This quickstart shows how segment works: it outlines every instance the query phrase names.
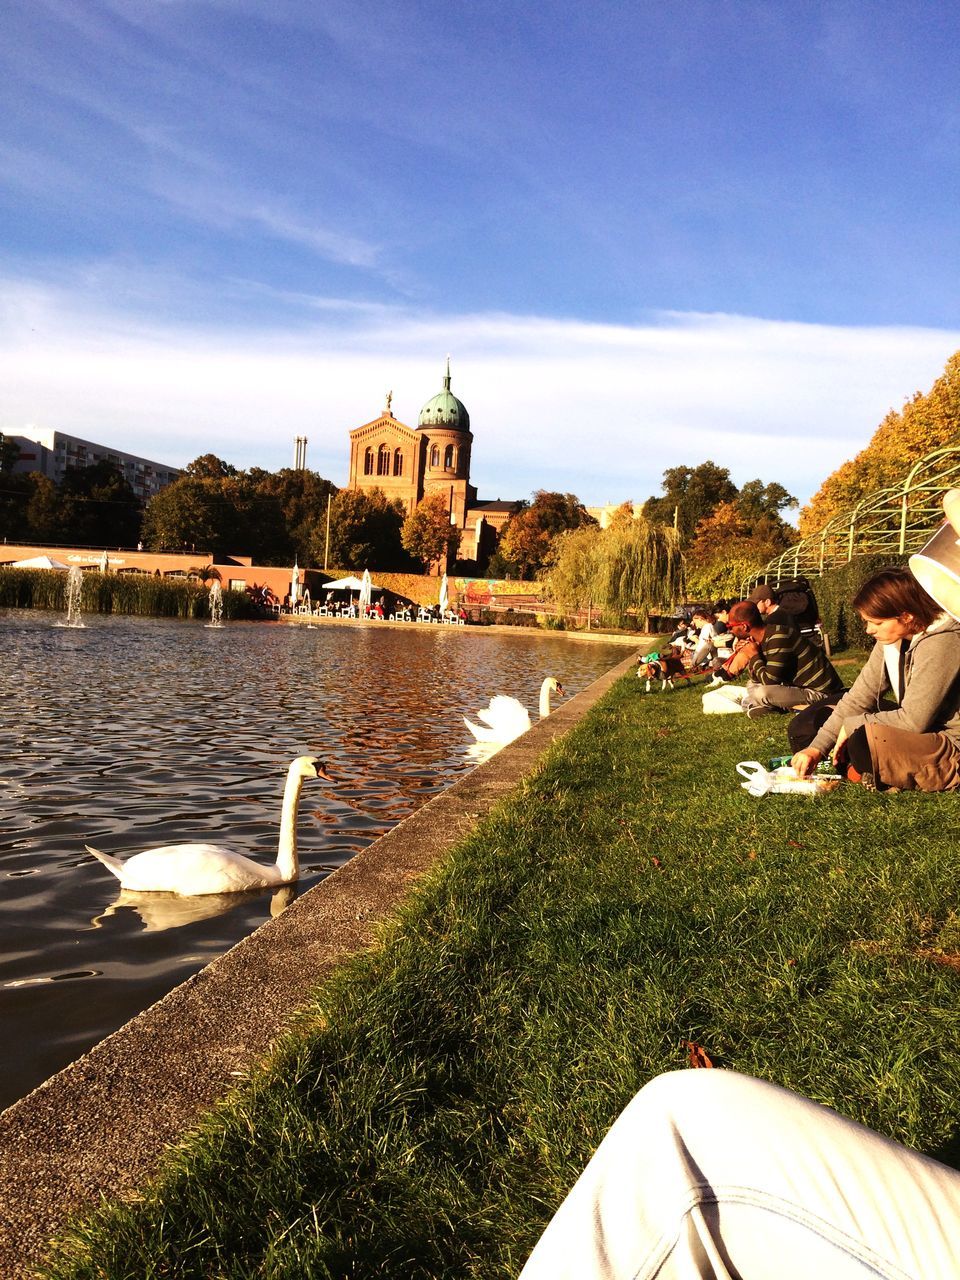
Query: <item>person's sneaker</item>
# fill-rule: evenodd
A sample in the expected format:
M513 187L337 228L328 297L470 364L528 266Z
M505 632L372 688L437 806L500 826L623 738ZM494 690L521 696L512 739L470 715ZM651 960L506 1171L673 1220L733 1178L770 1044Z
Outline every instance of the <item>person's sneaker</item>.
M878 789L875 774L871 772L866 772L860 775L860 785L865 789L875 793Z
M752 705L744 709L746 716L750 719L756 719L772 713L773 708L765 705Z

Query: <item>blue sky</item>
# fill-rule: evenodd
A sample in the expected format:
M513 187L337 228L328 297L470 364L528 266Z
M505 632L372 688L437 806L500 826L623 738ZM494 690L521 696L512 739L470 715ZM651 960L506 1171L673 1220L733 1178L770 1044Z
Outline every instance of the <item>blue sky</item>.
M396 415L409 424L439 385L447 352L474 429L474 477L483 497L526 497L537 486L573 491L590 504L656 493L664 467L714 458L738 480L779 480L804 500L837 464L863 446L884 413L933 381L959 343L960 10L937 3L591 3L384 3L362 0L6 0L0 54L0 430L30 424L57 427L180 465L210 446L237 466L289 464L295 435L309 436L309 464L338 483L346 482L347 430L377 415L390 389Z

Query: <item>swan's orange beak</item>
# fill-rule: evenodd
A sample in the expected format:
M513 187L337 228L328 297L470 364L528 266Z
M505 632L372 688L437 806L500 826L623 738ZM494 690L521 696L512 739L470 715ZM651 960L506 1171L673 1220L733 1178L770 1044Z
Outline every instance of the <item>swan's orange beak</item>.
M557 696L561 697L565 696L565 692L563 686L559 683L557 683L556 692Z
M336 781L328 772L326 768L325 763L319 760L315 760L314 763L316 774L318 778L331 782Z

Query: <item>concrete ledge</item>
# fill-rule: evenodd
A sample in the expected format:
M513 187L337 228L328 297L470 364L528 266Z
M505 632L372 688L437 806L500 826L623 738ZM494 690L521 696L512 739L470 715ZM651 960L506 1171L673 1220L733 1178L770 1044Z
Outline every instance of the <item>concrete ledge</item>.
M326 626L355 626L407 630L412 628L441 630L466 635L502 635L506 634L591 642L603 642L637 647L653 637L645 633L617 633L598 630L589 631L575 630L567 631L489 623L481 625L466 625L462 627L454 625L423 622L413 619L408 622L386 619L353 618L342 616L282 614L275 620L286 625L316 628Z
M167 1145L178 1140L235 1082L235 1075L262 1060L294 1011L339 962L369 945L374 924L394 909L411 884L532 771L549 743L566 733L634 663L631 656L509 746L449 788L211 964L0 1115L0 1279L21 1280L46 1253L47 1244L74 1212L95 1206L101 1195L129 1194L148 1179Z

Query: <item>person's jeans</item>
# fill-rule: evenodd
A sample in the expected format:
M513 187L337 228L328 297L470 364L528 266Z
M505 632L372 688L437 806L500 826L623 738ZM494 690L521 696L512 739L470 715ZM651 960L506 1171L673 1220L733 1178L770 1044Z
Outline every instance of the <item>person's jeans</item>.
M863 1280L956 1280L960 1272L960 1174L783 1088L726 1070L706 1069L665 1074L651 1081L626 1107L548 1226L521 1273L522 1280Z
M823 693L808 688L748 681L743 702L744 712L783 712L802 705L819 703L826 697Z

